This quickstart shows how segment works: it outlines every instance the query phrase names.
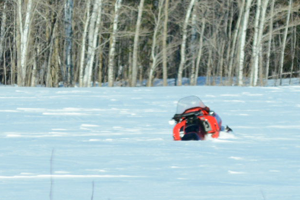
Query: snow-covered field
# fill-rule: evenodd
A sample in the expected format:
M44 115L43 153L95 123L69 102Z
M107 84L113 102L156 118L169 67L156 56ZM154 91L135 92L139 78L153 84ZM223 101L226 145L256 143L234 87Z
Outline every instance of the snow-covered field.
M205 199L228 200L300 200L300 86L268 87L208 87L202 86L188 87L122 88L34 88L0 87L0 200L40 200L44 199L63 200L199 200ZM174 142L172 138L172 127L168 122L173 116L176 109L176 103L179 99L189 95L196 95L221 116L224 125L229 125L235 133L221 133L221 138L202 141Z

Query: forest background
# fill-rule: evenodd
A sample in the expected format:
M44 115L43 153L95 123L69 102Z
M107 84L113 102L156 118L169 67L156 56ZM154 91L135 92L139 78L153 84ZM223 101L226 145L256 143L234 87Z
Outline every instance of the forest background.
M168 79L173 78L178 86L183 85L183 77L189 78L189 85L196 85L198 76L206 77L206 85L265 85L268 79L278 79L280 85L285 77L300 77L300 1L292 0L0 0L0 83L4 85L59 87L58 86L72 87L76 85L82 87L100 86L105 83L109 86L153 86L154 79L162 79L164 87L168 85Z

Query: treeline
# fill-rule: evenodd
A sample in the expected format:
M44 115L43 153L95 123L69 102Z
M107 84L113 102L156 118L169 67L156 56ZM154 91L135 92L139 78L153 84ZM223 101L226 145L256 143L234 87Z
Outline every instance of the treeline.
M0 0L0 83L7 85L31 86L42 85L49 87L56 87L60 84L71 87L77 84L81 87L89 87L98 84L106 83L110 86L118 85L123 86L138 86L145 79L147 86L152 86L155 78L163 79L163 85L167 85L167 78L175 78L178 86L182 85L182 77L190 77L190 84L195 86L198 76L205 76L207 85L219 84L224 85L264 85L267 78L300 77L300 2L295 0Z

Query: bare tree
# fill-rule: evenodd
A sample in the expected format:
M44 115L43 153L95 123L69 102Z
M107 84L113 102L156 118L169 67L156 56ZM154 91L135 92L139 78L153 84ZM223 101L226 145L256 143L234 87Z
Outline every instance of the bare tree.
M284 59L286 44L287 37L288 31L290 20L291 11L292 7L292 0L289 0L289 8L288 10L286 23L285 30L283 38L281 54L280 63L280 74L279 72L280 80L280 85L282 85L282 75L283 71Z
M3 10L1 23L0 32L0 64L2 60L3 59L1 58L5 56L2 56L2 55L4 50L4 41L6 33L6 14L7 0L4 1ZM6 85L6 69L5 71L5 78L4 76L5 81L4 81ZM5 66L5 63L4 64Z
M33 0L28 0L27 3L23 2L21 1L23 0L19 0L17 1L18 13L18 39L19 37L18 44L19 48L18 55L19 59L18 62L18 85L21 86L25 86L26 81L27 63L27 58L29 50L28 47L29 42L30 38L30 31L32 19L34 5L33 7ZM21 12L24 7L26 7L26 9L25 13Z
M261 60L263 56L262 53L262 40L263 32L265 21L265 16L267 7L269 0L264 0L261 4L261 0L257 0L257 10L255 22L255 31L253 43L253 46L252 59L253 57L252 66L250 78L250 82L252 86L256 86L258 81L259 57ZM262 63L259 64L262 65Z
M259 72L260 81L260 85L263 85L263 56L264 58L263 51L263 40L262 42L264 27L265 27L265 23L266 13L269 1L270 0L265 0L262 2L262 6L261 10L262 10L259 30L258 37L258 48L259 46L258 52L260 60L259 65L260 66L256 66L254 72L254 86L258 85L257 84L258 78L258 74ZM259 71L258 69L259 67Z
M231 43L232 44L231 49L229 65L228 72L229 85L233 84L232 83L232 74L235 57L234 55L238 55L239 53L239 49L235 47L237 47L237 43L239 32L240 29L241 31L241 23L244 12L245 6L245 0L242 0L242 4L240 6L239 15L236 26L235 28L233 37Z
M99 33L99 28L101 20L102 8L102 0L96 0L94 4L93 11L91 15L90 23L89 25L88 44L88 48L86 65L83 84L86 87L90 87L91 85L92 76L92 72L95 54L97 46L97 41Z
M239 65L238 81L238 85L241 86L243 85L243 71L244 67L245 49L245 45L247 32L249 17L252 0L245 0L247 1L246 3L245 12L243 18L243 24L241 28L242 28L241 33L240 43L239 52L240 50Z
M271 50L273 31L273 20L274 10L275 0L270 0L272 1L271 6L270 14L269 31L268 44L266 65L265 79L268 80L269 72L270 60Z
M258 35L260 26L261 10L261 0L257 0L256 9L256 15L255 19L254 32L252 50L252 65L250 77L250 84L253 85L251 86L256 85L257 77L256 79L257 73L256 75L256 70L258 67L259 55L258 50L259 52L259 42Z
M134 87L136 86L137 78L137 55L138 51L139 39L140 29L142 16L144 3L144 0L140 0L140 2L138 10L138 16L136 24L136 28L134 40L133 52L132 67L132 79L131 86Z
M192 25L192 31L190 41L190 47L192 59L191 64L190 81L190 85L196 85L197 78L196 71L196 65L195 61L196 57L196 42L197 34L196 17L197 19L196 9L193 9L192 18L191 27Z
M157 41L158 37L159 29L161 25L160 23L162 16L162 10L163 0L159 0L159 9L157 17L155 17L155 24L153 36L152 40L151 55L151 59L149 74L147 85L148 87L152 86L153 80L153 75L155 71L158 64L158 48Z
M168 23L169 11L168 13L169 7L169 0L165 0L164 11L164 20L163 37L163 55L163 85L166 86L167 86L167 53L167 46L168 28Z
M83 87L84 83L84 70L85 58L86 48L86 44L88 29L90 18L90 0L87 0L86 5L86 10L84 24L84 28L82 36L81 54L80 58L79 75L79 86L82 87Z
M65 7L65 34L66 38L65 51L65 64L66 68L62 70L64 79L64 82L65 86L71 86L73 83L73 71L72 56L72 52L73 44L72 46L73 34L72 24L73 10L73 0L66 0Z
M62 10L56 10L59 6L57 1L55 2L54 2L50 0L47 5L48 9L46 16L42 16L48 19L46 23L48 28L49 26L50 28L49 32L48 30L46 36L47 44L44 63L43 64L47 70L46 71L46 86L49 87L53 87L58 84L56 84L56 77L58 73L58 69L54 68L55 65L53 61L53 57L55 46L55 39L58 35L57 31L59 14ZM32 72L32 78L31 85L34 86L36 85L37 73L37 58L36 58L34 62L34 64ZM38 54L36 51L34 56L38 58ZM36 47L39 48L41 47Z
M206 23L205 17L203 15L201 26L201 31L199 41L199 47L197 59L196 64L195 74L194 81L195 86L197 83L198 74L199 70L202 57L203 46L203 42L204 34Z
M297 42L296 37L296 29L294 26L292 33L292 48L291 46L292 50L291 48L292 54L292 58L291 62L292 61L290 69L290 77L289 84L293 83L292 82L293 73L294 67L295 54L296 50L295 51Z
M119 11L122 5L122 0L116 0L115 5L115 10L113 24L112 32L110 38L110 45L109 54L108 73L108 83L109 87L112 87L114 84L114 72L115 52L116 38L118 29L119 15Z
M182 36L181 53L180 65L179 65L177 81L177 85L180 86L182 85L182 76L183 70L186 60L186 46L187 34L188 30L187 29L191 13L193 8L196 1L197 0L191 0L188 8L187 11L184 22L182 32Z

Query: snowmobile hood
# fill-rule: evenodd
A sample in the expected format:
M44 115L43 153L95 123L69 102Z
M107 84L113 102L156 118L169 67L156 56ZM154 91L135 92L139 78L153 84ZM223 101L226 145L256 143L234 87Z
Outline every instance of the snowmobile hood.
M183 98L178 101L177 106L176 114L182 114L187 110L193 108L202 107L200 108L205 108L205 104L201 101L201 99L196 96L188 96Z

